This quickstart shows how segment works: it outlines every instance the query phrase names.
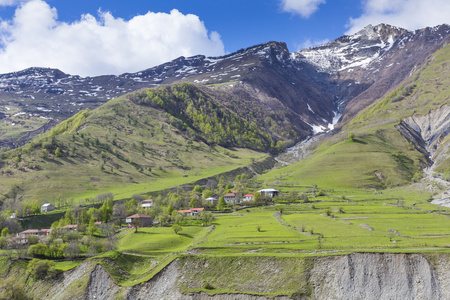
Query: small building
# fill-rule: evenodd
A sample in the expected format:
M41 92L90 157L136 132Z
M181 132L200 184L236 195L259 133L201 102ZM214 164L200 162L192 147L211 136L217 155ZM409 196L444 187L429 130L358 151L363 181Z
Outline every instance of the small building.
M51 229L30 229L17 233L16 237L14 240L18 243L27 243L30 236L36 236L40 238L49 235L51 231Z
M275 197L279 195L279 191L275 189L271 188L266 188L268 189L262 189L258 191L264 199L265 198L271 198Z
M137 214L130 216L126 217L126 223L128 223L130 227L131 226L147 227L151 227L153 224L153 222L152 217L146 214Z
M180 215L191 216L195 216L199 215L203 210L204 212L204 208L192 208L188 210L181 210L177 211Z
M55 206L53 204L49 203L46 203L41 206L41 213L53 211L55 210Z
M254 201L254 195L252 194L247 194L243 196L243 201L246 202Z
M143 200L141 203L141 207L145 209L151 209L153 206L153 200L151 199L146 199L148 200Z
M234 203L234 202L236 199L236 194L234 193L228 193L223 196L225 201L227 204Z
M103 223L99 221L95 222L94 223L95 226L99 226Z
M209 203L210 203L214 206L216 206L218 203L218 198L216 197L209 197L204 200Z
M72 232L77 231L77 225L75 224L73 225L66 225L61 227L61 229Z

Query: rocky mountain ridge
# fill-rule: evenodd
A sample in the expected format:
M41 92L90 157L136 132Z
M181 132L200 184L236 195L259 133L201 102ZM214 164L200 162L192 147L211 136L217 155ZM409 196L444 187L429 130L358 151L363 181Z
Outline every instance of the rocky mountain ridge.
M17 147L48 128L50 123L55 124L86 108L93 109L113 98L135 90L186 81L219 89L231 94L243 93L273 110L286 109L298 117L298 122L308 130L298 136L302 137L333 129L340 119L342 124L351 119L356 113L398 85L423 63L427 57L449 42L450 36L450 26L444 25L418 30L414 32L384 24L376 26L369 25L354 35L344 36L322 46L290 53L284 43L274 42L253 46L222 57L193 56L188 58L182 57L158 66L140 72L123 74L118 76L109 75L86 78L70 75L54 69L32 68L17 72L0 75L0 119L5 125L0 130L0 147Z

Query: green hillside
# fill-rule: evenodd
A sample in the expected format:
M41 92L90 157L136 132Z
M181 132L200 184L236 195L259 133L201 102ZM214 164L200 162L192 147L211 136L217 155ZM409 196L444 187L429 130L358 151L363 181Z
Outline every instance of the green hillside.
M238 148L254 142L256 149L270 148L271 138L245 120L229 113L227 126L235 126L243 134L226 143L214 142L210 137L217 137L228 141L228 137L223 137L216 130L209 135L201 135L196 126L204 126L201 122L187 125L185 121L161 109L132 101L130 97L119 97L92 111L85 110L68 119L40 137L24 146L1 154L0 167L0 189L3 199L51 200L59 196L77 201L86 197L93 197L99 193L112 192L118 197L130 197L134 194L164 189L221 173L249 164L251 159L266 157L264 153ZM222 126L219 119L208 120L207 125L216 128ZM208 113L224 112L214 106ZM221 144L236 147L232 149L224 149ZM209 107L207 100L203 105ZM203 106L199 105L201 111Z
M328 138L315 149L314 153L301 162L268 173L262 176L261 180L269 182L290 181L299 181L306 184L315 184L329 188L343 189L352 188L371 188L380 189L407 184L421 178L423 168L427 162L423 154L401 135L395 127L401 119L414 114L424 115L449 103L450 103L450 79L449 75L450 57L450 46L446 46L430 57L425 67L420 70L402 85L362 111L336 135ZM450 159L445 159L435 170L444 173L448 172L450 165ZM449 141L448 135L440 145L447 145ZM356 136L352 141L350 134Z

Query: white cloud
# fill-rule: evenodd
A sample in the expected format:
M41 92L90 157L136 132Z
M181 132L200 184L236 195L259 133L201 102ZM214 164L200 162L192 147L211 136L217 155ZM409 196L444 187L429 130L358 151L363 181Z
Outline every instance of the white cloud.
M17 4L18 2L19 4L19 0L0 0L0 6L12 6Z
M308 38L304 42L297 46L297 51L304 49L310 48L312 47L321 46L329 42L329 39L317 40L312 40Z
M109 13L99 12L98 18L88 14L82 16L77 22L71 23L60 22L57 18L57 11L42 0L32 0L18 7L12 20L0 22L0 73L15 71L34 66L58 68L65 72L78 75L89 76L105 74L117 74L142 70L168 61L181 56L190 56L200 54L215 56L224 54L224 46L217 32L208 32L203 23L197 16L191 14L185 15L174 9L169 14L148 12L147 14L137 16L127 21L113 16Z
M284 11L293 13L298 14L304 18L308 18L311 15L317 10L319 5L324 3L327 1L323 0L281 0L282 10Z
M353 34L369 24L376 25L382 23L393 25L412 30L418 29L430 26L434 26L446 23L450 23L450 1L446 0L365 0L363 3L363 13L360 17L349 20L347 34Z

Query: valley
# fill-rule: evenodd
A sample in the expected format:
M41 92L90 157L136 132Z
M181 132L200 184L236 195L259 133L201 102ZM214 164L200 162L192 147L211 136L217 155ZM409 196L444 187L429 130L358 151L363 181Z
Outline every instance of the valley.
M133 74L84 78L52 69L33 68L0 76L0 199L2 206L0 248L0 293L15 289L30 298L61 299L220 299L334 299L394 298L399 290L406 299L448 299L450 232L449 190L450 170L450 75L450 27L446 25L412 31L380 23L321 46L290 53L285 43L271 42L246 48L222 57L185 57ZM29 238L25 230L41 229L46 235ZM51 203L56 209L48 213L39 210L43 203ZM144 226L142 218L150 218L152 226ZM264 189L274 190L276 196L265 194Z

